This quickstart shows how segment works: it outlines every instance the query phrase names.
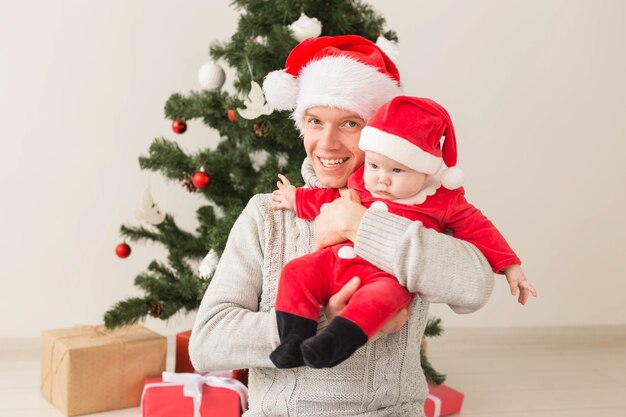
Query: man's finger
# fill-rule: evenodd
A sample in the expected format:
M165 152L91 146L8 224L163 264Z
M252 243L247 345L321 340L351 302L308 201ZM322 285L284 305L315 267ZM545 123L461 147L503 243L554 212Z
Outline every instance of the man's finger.
M360 284L360 280L358 277L354 277L346 284L335 294L331 298L328 303L337 308L341 308L346 305L353 294L359 288Z
M405 322L408 317L408 309L404 308L398 312L394 317L383 326L383 333L391 333L396 332L403 326Z
M360 198L358 194L355 190L351 189L343 188L339 190L340 194L340 196L348 199L349 200L354 201L360 203Z

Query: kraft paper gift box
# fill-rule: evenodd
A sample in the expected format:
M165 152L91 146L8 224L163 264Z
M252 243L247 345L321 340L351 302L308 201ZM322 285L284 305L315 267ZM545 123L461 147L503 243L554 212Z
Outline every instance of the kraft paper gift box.
M464 398L464 394L451 388L443 384L438 386L429 386L429 394L424 403L424 409L426 417L441 417L446 416L460 412L462 404Z
M137 325L108 330L103 326L81 326L73 328L43 331L41 339L41 394L66 415L72 416L114 409L138 406L140 402L144 379L159 375L165 370L167 343L167 338L141 326Z
M238 417L247 409L248 393L247 389L240 381L227 377L212 375L203 375L196 373L180 373L164 372L161 378L152 378L146 379L141 401L142 417Z

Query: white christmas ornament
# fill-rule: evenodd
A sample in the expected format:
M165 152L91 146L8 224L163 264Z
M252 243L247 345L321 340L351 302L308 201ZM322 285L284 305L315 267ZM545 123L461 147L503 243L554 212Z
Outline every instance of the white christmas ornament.
M318 19L309 17L303 13L302 13L297 21L293 22L289 27L292 33L292 38L300 42L301 42L310 37L317 37L321 34L322 28L322 24Z
M225 81L225 73L223 68L212 60L201 67L198 74L198 78L200 85L204 88L208 90L216 90L222 87Z
M283 152L279 152L278 154L277 152L277 158L278 166L281 168L285 168L287 167L289 158L288 159L288 154Z
M215 251L212 248L209 252L201 262L198 268L198 272L201 277L206 279L214 272L216 268L219 261L219 257Z
M376 41L376 45L397 65L398 63L400 52L399 47L397 43L389 40L383 36L379 35Z
M165 219L166 215L163 213L161 213L153 198L149 186L145 190L143 195L141 208L136 210L135 213L137 219L145 221L150 224L155 225L162 223Z
M266 103L262 88L254 81L252 80L250 92L247 99L244 100L245 108L238 108L237 111L243 118L250 120L255 119L262 115L270 115L273 111L272 107Z
M249 154L250 161L253 169L257 172L259 172L261 168L265 165L270 154L265 150L263 149L261 150L254 151Z

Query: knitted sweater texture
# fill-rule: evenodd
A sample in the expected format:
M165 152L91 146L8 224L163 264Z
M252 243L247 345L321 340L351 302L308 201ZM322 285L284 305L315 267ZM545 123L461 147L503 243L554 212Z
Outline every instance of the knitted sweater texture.
M420 365L420 344L427 318L429 302L447 303L457 313L470 313L485 304L493 289L493 276L489 265L483 255L472 245L423 227L419 223L382 211L368 210L357 234L355 250L358 255L397 277L400 283L419 295L412 302L410 319L401 330L368 343L347 360L334 368L316 369L305 367L290 369L276 369L269 359L269 354L279 343L274 307L278 280L283 266L292 259L309 253L314 245L314 222L298 219L291 210L272 210L271 194L253 196L233 227L217 269L199 308L190 343L190 355L194 366L198 371L250 368L249 385L250 402L245 417L270 416L335 417L360 416L423 416L423 402L427 394L427 388ZM325 327L326 321L321 312L318 331Z

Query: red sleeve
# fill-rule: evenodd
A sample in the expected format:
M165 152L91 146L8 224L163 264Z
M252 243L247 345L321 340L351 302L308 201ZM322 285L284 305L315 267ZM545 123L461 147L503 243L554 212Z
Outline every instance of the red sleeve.
M320 189L298 188L296 189L295 208L296 216L306 220L312 220L319 215L321 206L326 203L331 202L340 197L339 190L334 188Z
M473 244L482 252L489 262L494 272L500 273L504 267L511 265L517 265L522 264L520 260L497 229L487 217L465 199L463 189L461 189L451 201L444 219L446 227L452 229L452 233L454 237L467 241Z

